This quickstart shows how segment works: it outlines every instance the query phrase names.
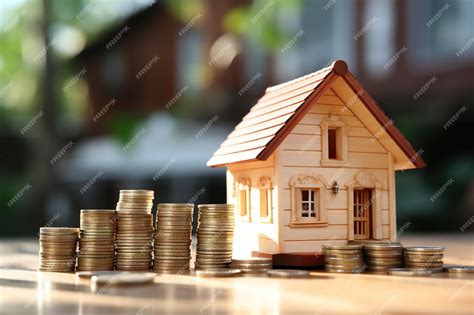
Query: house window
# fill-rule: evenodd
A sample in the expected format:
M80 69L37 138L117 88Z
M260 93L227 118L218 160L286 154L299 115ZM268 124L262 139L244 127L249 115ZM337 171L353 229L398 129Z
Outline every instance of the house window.
M327 226L325 199L330 188L325 180L322 176L305 173L291 178L289 184L290 188L291 208L290 227L300 227L323 226Z
M250 202L251 183L249 178L242 178L236 183L237 187L237 204L238 214L240 218L244 221L250 221L251 213L251 200Z
M300 190L301 194L301 217L304 218L317 218L317 200L316 202L317 194L317 190L315 189L302 189Z
M345 166L349 163L348 158L347 128L345 122L339 119L337 115L332 115L321 122L322 142L322 151L321 166Z
M260 217L267 217L268 215L268 194L267 189L260 189Z
M328 158L331 159L338 159L337 144L338 129L336 128L329 128L328 131Z
M260 178L258 184L260 195L260 222L268 223L272 223L272 181L270 177L264 177L266 176Z
M241 189L239 192L239 203L240 215L243 216L247 216L248 211L247 206L247 190L245 189Z

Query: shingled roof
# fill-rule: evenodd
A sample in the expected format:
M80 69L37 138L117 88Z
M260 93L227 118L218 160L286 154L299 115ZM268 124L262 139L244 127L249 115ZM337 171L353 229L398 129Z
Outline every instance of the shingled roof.
M251 109L250 111L228 136L206 165L213 167L219 167L235 163L250 161L266 160L291 131L301 120L310 109L313 103L328 90L337 78L342 77L354 92L363 90L361 85L348 70L347 64L339 59L327 67L302 77L266 89L265 93ZM425 163L402 134L391 122L371 97L366 93L356 93L370 112L406 155L416 168L424 167Z

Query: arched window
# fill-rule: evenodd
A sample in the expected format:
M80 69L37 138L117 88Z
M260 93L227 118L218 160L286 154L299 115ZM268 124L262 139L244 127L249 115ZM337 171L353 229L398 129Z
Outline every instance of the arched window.
M260 222L272 223L273 212L272 195L272 181L270 177L263 176L259 179L258 184L259 191L260 195L260 210L259 208L260 216Z
M238 215L242 220L247 221L251 221L251 204L250 200L251 194L250 195L251 189L251 182L249 178L241 178L237 183L237 195Z
M327 225L326 208L326 188L328 186L324 179L320 175L304 174L291 177L289 184L291 191L291 220L290 225L294 227L307 225L314 226L323 226Z

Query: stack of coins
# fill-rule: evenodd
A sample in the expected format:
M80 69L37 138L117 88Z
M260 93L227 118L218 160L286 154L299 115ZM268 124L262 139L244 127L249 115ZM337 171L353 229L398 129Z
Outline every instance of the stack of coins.
M192 224L194 204L159 204L157 208L156 221L156 228L154 248L154 260L153 271L161 273L183 273L189 271L190 267L191 252L190 248L191 242Z
M235 269L239 269L245 274L265 274L266 276L267 271L273 269L273 263L271 257L265 258L257 257L252 258L242 259L232 259L231 268Z
M362 245L324 245L323 248L323 252L325 256L325 267L326 271L330 272L341 273L361 273L365 270L365 266L362 253Z
M376 243L372 244L367 244L363 245L363 249L366 263L368 267L368 270L374 273L386 274L391 268L398 268L403 266L403 246L398 243Z
M114 270L115 250L116 210L92 210L88 209L86 210L81 210L80 221L80 238L79 243L78 266L78 271L107 271Z
M197 234L197 251L196 255L195 268L203 270L230 268L232 256L234 225L234 206L229 204L207 204L198 206L199 210Z
M438 272L442 271L443 267L443 255L445 248L443 247L408 247L404 249L404 267L412 269L425 269L429 270L433 272Z
M125 271L148 271L151 269L153 245L153 216L151 212L153 204L154 192L147 190L121 190L119 200L117 204L116 260L116 270Z
M79 228L46 227L42 227L40 230L40 236L39 240L40 244L39 261L39 271L60 272L70 272L75 270L76 262L77 243L79 235Z

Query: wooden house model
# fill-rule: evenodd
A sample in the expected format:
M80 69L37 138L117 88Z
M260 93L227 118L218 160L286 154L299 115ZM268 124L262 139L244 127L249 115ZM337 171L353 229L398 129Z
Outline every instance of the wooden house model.
M268 88L264 94L235 128L208 162L210 167L227 167L227 202L236 205L236 221L234 241L234 254L239 255L255 254L308 253L320 252L322 244L341 244L351 240L386 240L395 241L397 237L395 185L395 171L419 168L426 165L419 155L350 72L345 61L338 60L328 67L294 80Z

